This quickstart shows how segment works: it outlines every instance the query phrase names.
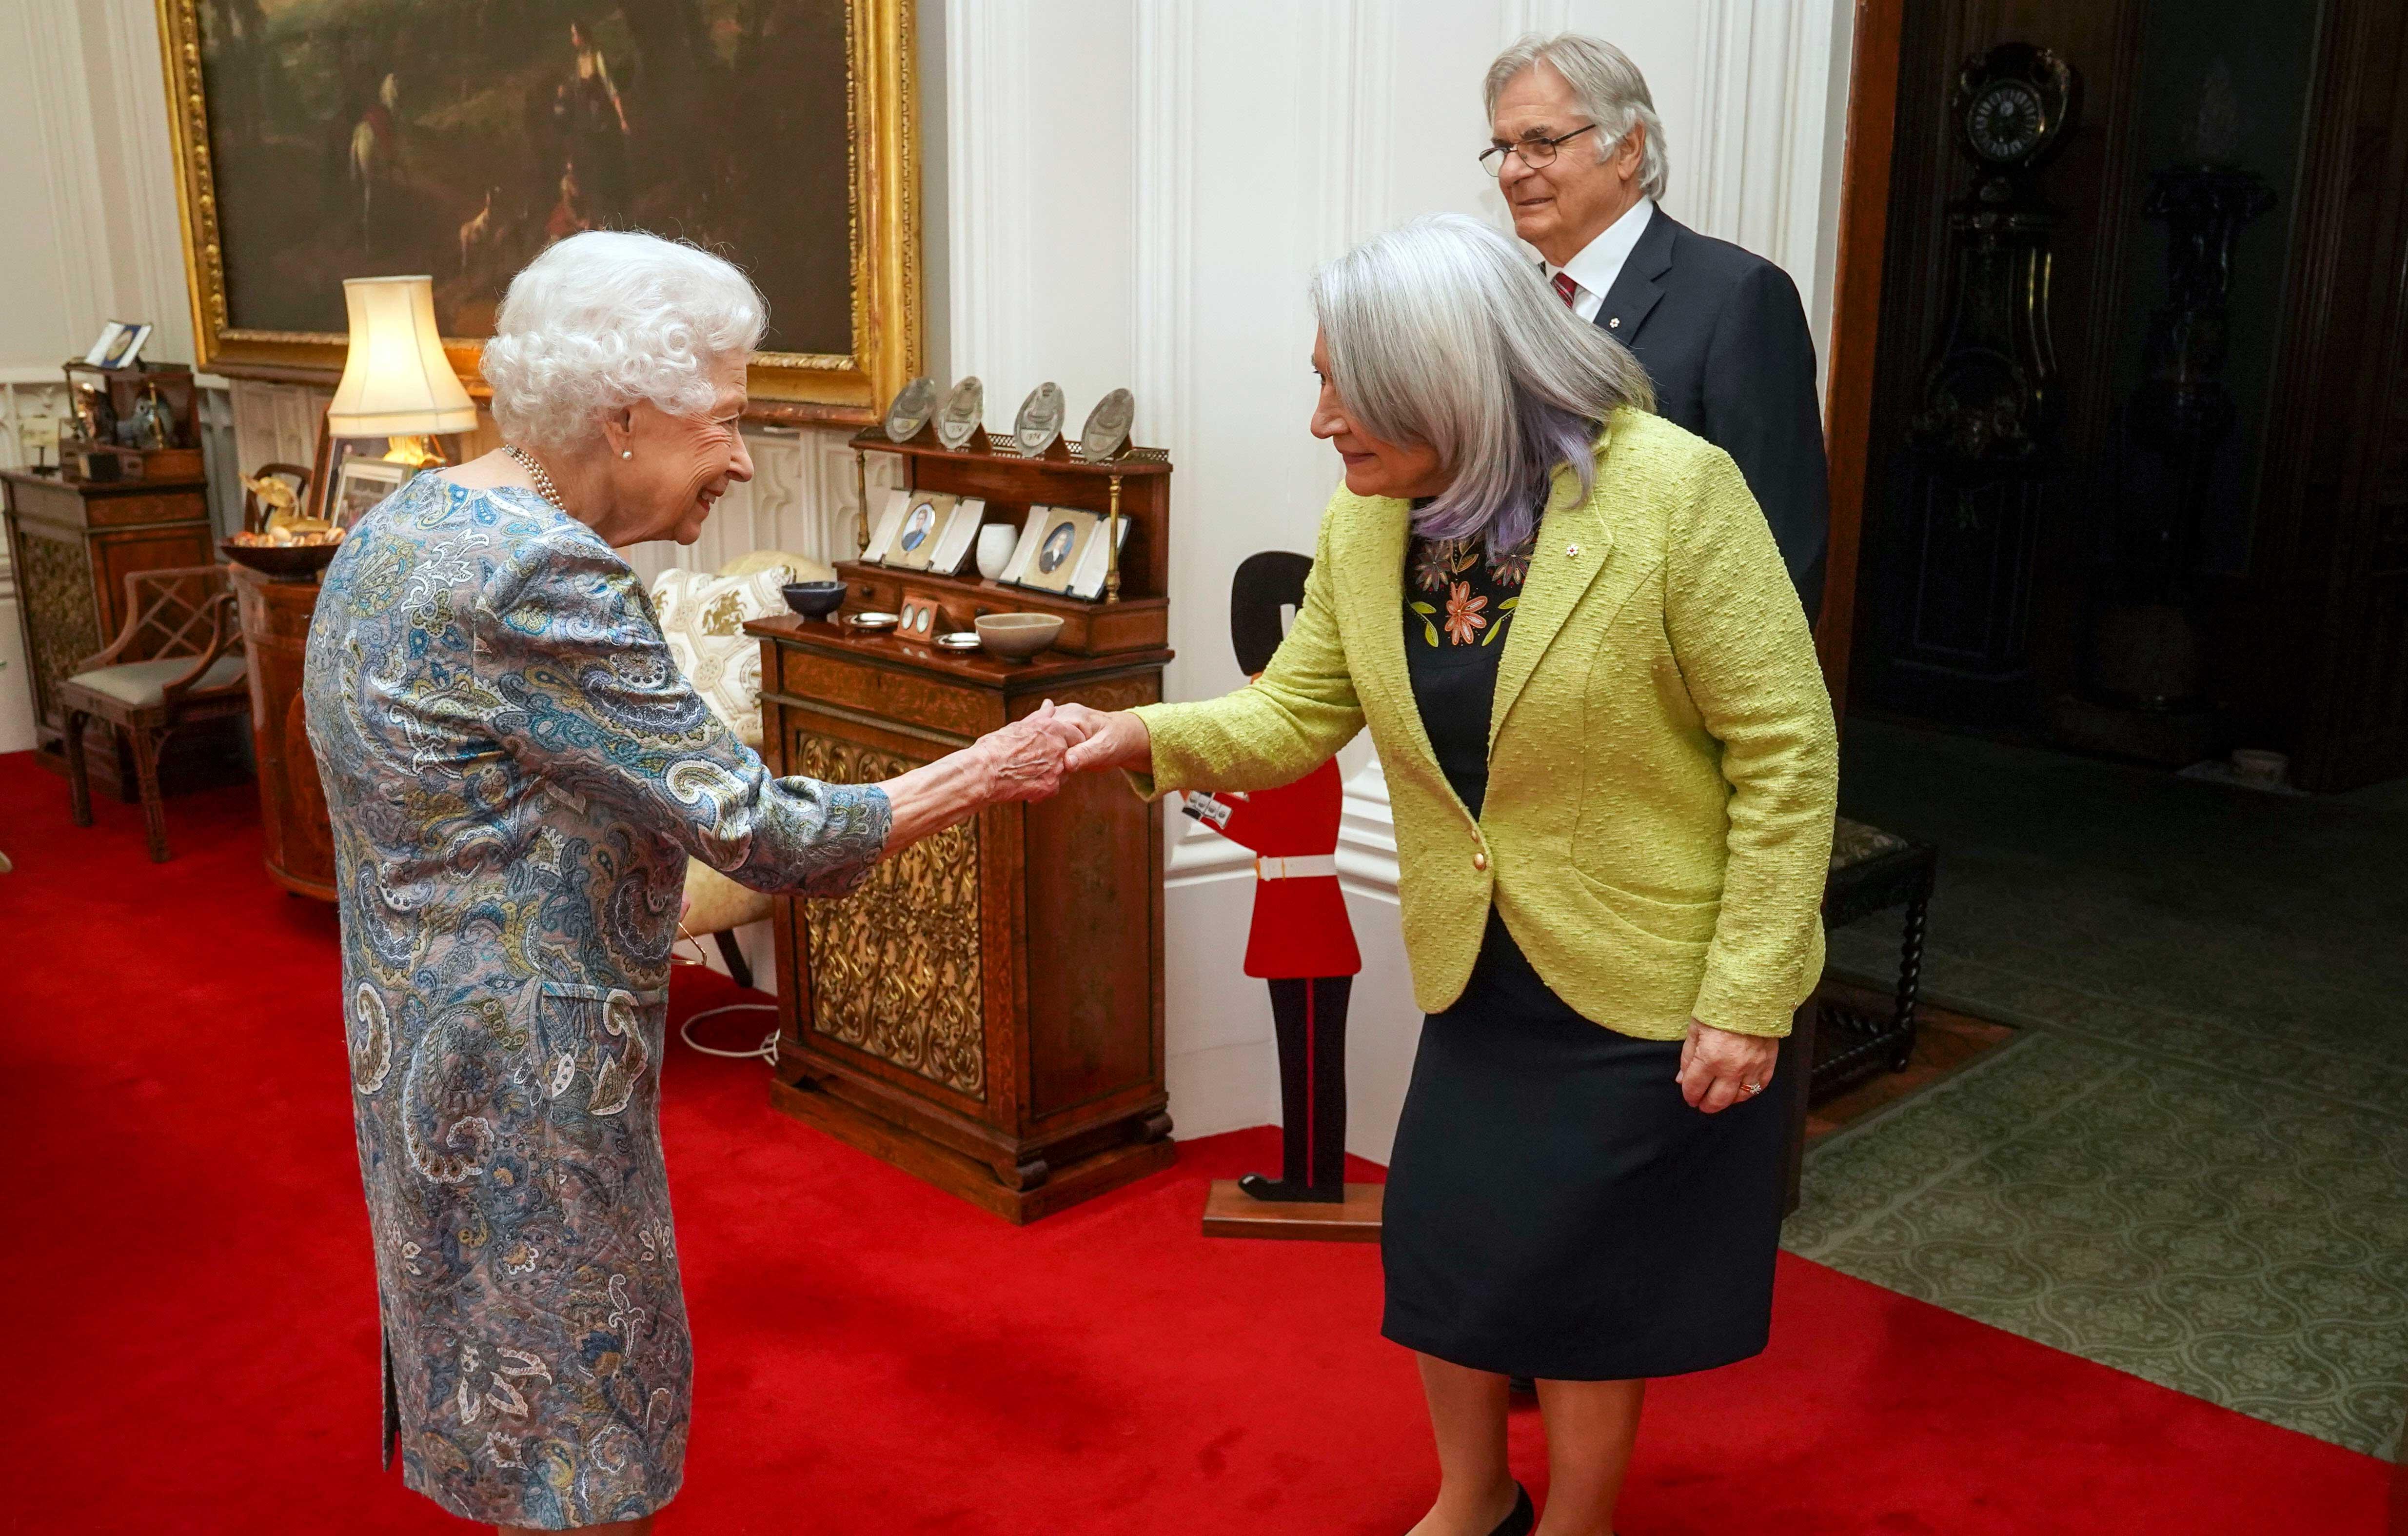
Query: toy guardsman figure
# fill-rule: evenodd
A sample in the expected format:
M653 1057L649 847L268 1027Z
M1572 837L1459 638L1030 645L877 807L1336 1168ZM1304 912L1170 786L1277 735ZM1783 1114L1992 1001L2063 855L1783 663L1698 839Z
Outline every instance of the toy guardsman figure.
M1345 1191L1343 1164L1347 1109L1344 1037L1351 982L1362 964L1337 876L1335 854L1342 807L1342 784L1334 758L1289 785L1270 790L1187 795L1183 811L1255 854L1257 886L1243 973L1267 980L1272 1002L1282 1080L1283 1169L1278 1180L1249 1172L1238 1182L1244 1193L1264 1201L1342 1202ZM1241 562L1233 581L1231 628L1240 664L1250 677L1260 675L1283 638L1282 609L1301 607L1308 556L1270 551Z

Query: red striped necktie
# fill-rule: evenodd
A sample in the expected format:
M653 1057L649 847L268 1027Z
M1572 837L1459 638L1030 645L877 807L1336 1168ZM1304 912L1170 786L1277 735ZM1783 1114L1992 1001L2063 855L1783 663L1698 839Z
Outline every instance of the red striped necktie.
M1576 298L1580 290L1578 284L1564 272L1558 271L1551 280L1555 289L1568 308L1576 307Z

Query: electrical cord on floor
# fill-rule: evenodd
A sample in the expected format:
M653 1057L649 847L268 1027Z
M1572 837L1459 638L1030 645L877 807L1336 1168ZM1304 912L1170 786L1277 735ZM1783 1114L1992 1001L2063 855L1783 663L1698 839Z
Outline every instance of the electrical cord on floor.
M748 1050L729 1050L702 1045L690 1034L695 1024L719 1014L747 1011L775 1013L778 1010L774 1004L736 1003L706 1010L690 1016L680 1026L680 1037L693 1049L707 1055L737 1059L761 1059L774 1062L777 1055L778 1031L774 1026L757 1048Z
M741 1012L777 1012L777 1004L734 1003L705 1010L691 1016L680 1026L680 1038L692 1049L706 1055L732 1059L761 1059L774 1064L777 1057L778 1028L773 1027L757 1047L748 1050L730 1050L703 1045L691 1033L693 1026L703 1020L722 1014ZM698 939L679 923L679 937L694 946L695 959L684 963L707 965Z

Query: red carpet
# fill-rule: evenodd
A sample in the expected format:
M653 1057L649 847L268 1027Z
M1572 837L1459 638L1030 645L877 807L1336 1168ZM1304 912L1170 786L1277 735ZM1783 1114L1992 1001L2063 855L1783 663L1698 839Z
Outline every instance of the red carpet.
M67 824L65 785L21 755L0 757L0 1217L7 1410L0 1437L0 1529L29 1531L466 1531L377 1470L373 1287L350 1126L332 911L282 894L263 874L249 786L170 800L171 864L148 864L136 809L104 802L92 830ZM1409 1357L1377 1338L1381 1279L1373 1248L1203 1240L1203 1184L1271 1157L1264 1132L1189 1143L1174 1171L1028 1228L1017 1230L767 1110L764 1069L669 1047L665 1117L700 1370L687 1490L662 1518L663 1532L1400 1533L1423 1510L1435 1477ZM2374 1533L2388 1475L2380 1463L2145 1384L1804 1263L1784 1259L1773 1350L1758 1361L1657 1388L1620 1522L1625 1536L1723 1533ZM1537 1489L1544 1471L1535 1414L1516 1415L1517 1466ZM681 970L679 1013L728 996L723 978ZM704 1025L740 1041L749 1018Z

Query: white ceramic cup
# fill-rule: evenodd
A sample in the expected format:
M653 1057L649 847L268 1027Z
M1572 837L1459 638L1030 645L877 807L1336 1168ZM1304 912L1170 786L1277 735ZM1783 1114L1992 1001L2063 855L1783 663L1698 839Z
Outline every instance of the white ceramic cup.
M990 581L1000 579L1016 547L1020 530L1007 524L992 523L980 528L976 547L976 566L982 576Z

